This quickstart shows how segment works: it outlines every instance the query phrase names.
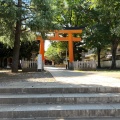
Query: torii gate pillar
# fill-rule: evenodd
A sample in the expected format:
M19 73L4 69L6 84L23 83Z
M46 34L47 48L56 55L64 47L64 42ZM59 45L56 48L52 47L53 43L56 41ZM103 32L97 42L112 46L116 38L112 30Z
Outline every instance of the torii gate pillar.
M39 54L43 55L42 56L42 60L44 63L45 58L44 60L44 40L42 38L40 41L40 45Z
M68 49L69 47L69 69L73 69L73 64L74 58L73 51L73 47L72 34L69 34Z

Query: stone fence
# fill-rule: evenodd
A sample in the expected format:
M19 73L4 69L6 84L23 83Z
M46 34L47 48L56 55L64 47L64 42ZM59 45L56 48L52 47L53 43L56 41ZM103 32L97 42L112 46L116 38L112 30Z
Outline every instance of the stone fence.
M74 70L83 70L81 69L86 70L91 70L96 69L96 61L74 61L73 65L74 63Z
M37 61L29 60L31 61L26 60L22 60L21 63L22 71L24 72L26 72L31 71L29 72L33 71L37 71Z
M111 66L112 62L113 61L102 61L101 63L101 67L104 67L109 68ZM119 68L120 68L120 60L116 60L116 67Z
M95 61L75 61L73 62L74 64L74 70L93 70L97 68L97 62ZM101 61L101 67L104 68L110 68L112 63L112 61ZM116 60L116 68L120 68L120 60Z

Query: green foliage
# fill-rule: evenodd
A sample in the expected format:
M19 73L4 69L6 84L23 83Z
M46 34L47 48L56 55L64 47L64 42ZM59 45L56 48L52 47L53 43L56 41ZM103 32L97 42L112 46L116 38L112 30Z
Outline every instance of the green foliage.
M37 56L39 49L39 44L37 44L37 41L27 41L25 42L24 40L22 43L21 41L20 54L20 59L25 58L30 59L33 51L34 52L35 52Z
M60 63L61 60L57 52L57 48L52 46L52 44L45 53L45 56L47 60L54 61L56 63Z
M66 51L68 47L68 42L63 41L65 42L59 42L53 41L55 42L51 42L51 45L46 52L45 55L46 56L48 60L52 60L56 62L57 63L63 62L64 59L65 61L66 55Z
M93 23L90 24L87 30L88 32L89 30L87 37L86 35L86 39L91 39L92 41L96 41L93 43L91 42L94 48L96 45L97 49L99 47L100 49L105 47L106 45L110 45L111 43L112 59L112 63L111 68L115 68L116 66L115 62L116 58L116 51L118 44L120 41L119 31L120 23L120 12L119 14L120 6L120 1L118 0L88 0L90 3L90 9L96 11L98 14L99 15L95 18L93 15ZM99 43L102 45L98 46L98 44ZM92 28L96 27L96 30Z
M5 57L11 57L12 56L12 52L13 50L9 47L0 42L0 58Z
M58 51L57 49L59 55L59 53L66 53L66 49L68 48L68 42L64 41L65 42L61 41L59 42L57 42L57 47ZM62 59L62 56L61 57Z
M41 35L44 39L47 37L46 34L48 31L52 31L55 29L60 29L63 27L78 27L82 25L82 26L86 27L85 31L83 33L83 37L82 37L88 48L103 48L110 44L110 43L116 45L120 42L120 11L119 13L120 7L120 1L118 0L65 0L0 0L0 41L12 47L17 46L21 46L17 44L21 43L19 42L17 38L20 34L20 39L22 42L25 41L31 41L35 39L35 35ZM67 47L67 43L58 42L60 43L56 43L55 51L57 52L55 55L57 59L57 54L59 59L59 56L62 60ZM20 25L20 30L16 28ZM74 50L76 54L80 52ZM21 2L20 5L19 7L18 2ZM15 54L19 54L18 52ZM78 56L80 55L76 55L74 56ZM55 48L50 48L53 49ZM115 47L114 50L116 49ZM18 56L20 55L15 55Z
M56 14L54 9L51 7L54 6L54 2L51 0L43 0L45 1L41 0L37 1L36 0L32 0L32 5L33 9L32 11L34 15L34 16L30 21L29 23L28 23L31 29L32 30L36 32L42 36L44 40L46 38L46 34L45 33L49 32L51 30L58 29L59 27L58 23L54 20L55 18L55 14ZM36 11L37 9L37 13Z
M88 6L86 1L82 0L57 0L57 1L55 0L55 6L57 6L53 8L56 9L56 14L57 12L55 19L56 17L56 21L58 21L63 27L67 26L65 27L73 27L77 26L86 25L86 22L89 22L89 19L85 19L85 15L83 18L84 13L88 11L89 8L86 7Z
M8 37L7 42L7 43L11 43L13 47L13 43L15 42L8 42L8 40L13 41L14 41L15 33L16 21L19 20L22 22L21 30L22 34L21 39L24 40L28 35L28 40L30 34L28 34L28 32L31 33L31 30L38 34L39 32L45 39L45 33L51 30L59 28L58 23L55 23L54 17L55 12L53 8L52 9L53 4L52 0L32 0L25 1L27 0L22 0L22 6L20 7L17 6L17 1L11 0L0 0L0 36L6 36ZM2 39L1 38L1 42L3 40L4 44L6 42ZM21 13L21 18L19 18L19 16Z
M94 5L95 5L98 10L98 7L101 14L99 15L99 19L100 19L102 23L109 25L109 30L110 28L112 36L113 35L117 35L115 36L120 37L119 34L118 29L119 31L120 23L120 11L119 13L120 7L120 1L118 0L108 0L110 1L106 0L92 0L93 4Z
M96 24L95 26L90 27L86 27L86 29L83 33L83 37L82 37L85 43L86 47L90 49L91 48L104 48L109 45L110 45L110 39L111 41L110 36L110 32L107 26L105 25L100 24Z
M32 31L40 35L45 39L47 31L52 30L57 28L57 25L55 25L53 16L54 12L54 11L52 8L52 0L30 0L0 0L0 25L1 23L0 30L0 38L2 35L1 41L5 43L5 41L3 38L4 38L7 40L11 40L14 42L11 42L13 48L13 52L14 56L13 57L12 72L17 72L18 70L18 63L19 57L20 43L20 39L23 41L32 38L33 35L29 34L31 33L27 33ZM10 42L6 42L9 45ZM8 37L8 39L5 38ZM3 37L4 36L6 37ZM32 37L29 37L30 36Z

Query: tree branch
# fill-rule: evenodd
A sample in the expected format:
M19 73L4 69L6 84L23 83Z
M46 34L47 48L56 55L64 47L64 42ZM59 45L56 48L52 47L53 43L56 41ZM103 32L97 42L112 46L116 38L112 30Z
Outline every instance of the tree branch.
M25 28L20 31L23 32L27 30L26 28Z
M22 18L21 21L23 21L29 19L31 17L25 17L27 18Z

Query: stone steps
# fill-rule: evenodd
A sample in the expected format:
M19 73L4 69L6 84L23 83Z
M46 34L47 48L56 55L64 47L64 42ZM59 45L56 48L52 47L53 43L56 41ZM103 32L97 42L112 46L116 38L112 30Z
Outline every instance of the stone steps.
M97 120L99 118L102 120L108 120L109 118L112 120L116 120L112 118L120 119L120 88L114 87L116 88L110 87L69 87L65 88L59 87L29 87L20 88L14 87L1 87L0 90L0 120L4 119L9 120L14 118L15 119L27 120L32 119L47 120L61 120L59 119L66 120L78 120L76 119L83 120Z
M51 93L52 94L0 94L0 104L29 104L33 103L34 105L34 103L45 104L83 104L88 103L86 104L91 103L120 103L120 93L88 93L90 94L86 93L70 93L66 94L66 93L59 94L55 94Z
M55 87L55 85L53 86L48 86L42 87L38 86L40 87L35 87L31 86L27 88L28 87L22 87L24 86L19 87L7 86L0 87L0 91L1 95L3 92L4 94L6 93L15 94L22 93L35 94L39 94L54 93L120 93L120 87L88 87L90 86L84 87L58 87L60 86Z
M85 104L65 105L61 104L53 105L49 105L31 104L20 104L16 105L0 105L0 118L27 118L44 117L63 117L71 118L88 117L120 117L120 104Z
M83 117L85 118L11 118L13 119L7 118L0 118L0 120L120 120L120 117L103 117L97 118L99 117L95 118L97 117L92 118L94 117L89 118L91 117L87 118Z

